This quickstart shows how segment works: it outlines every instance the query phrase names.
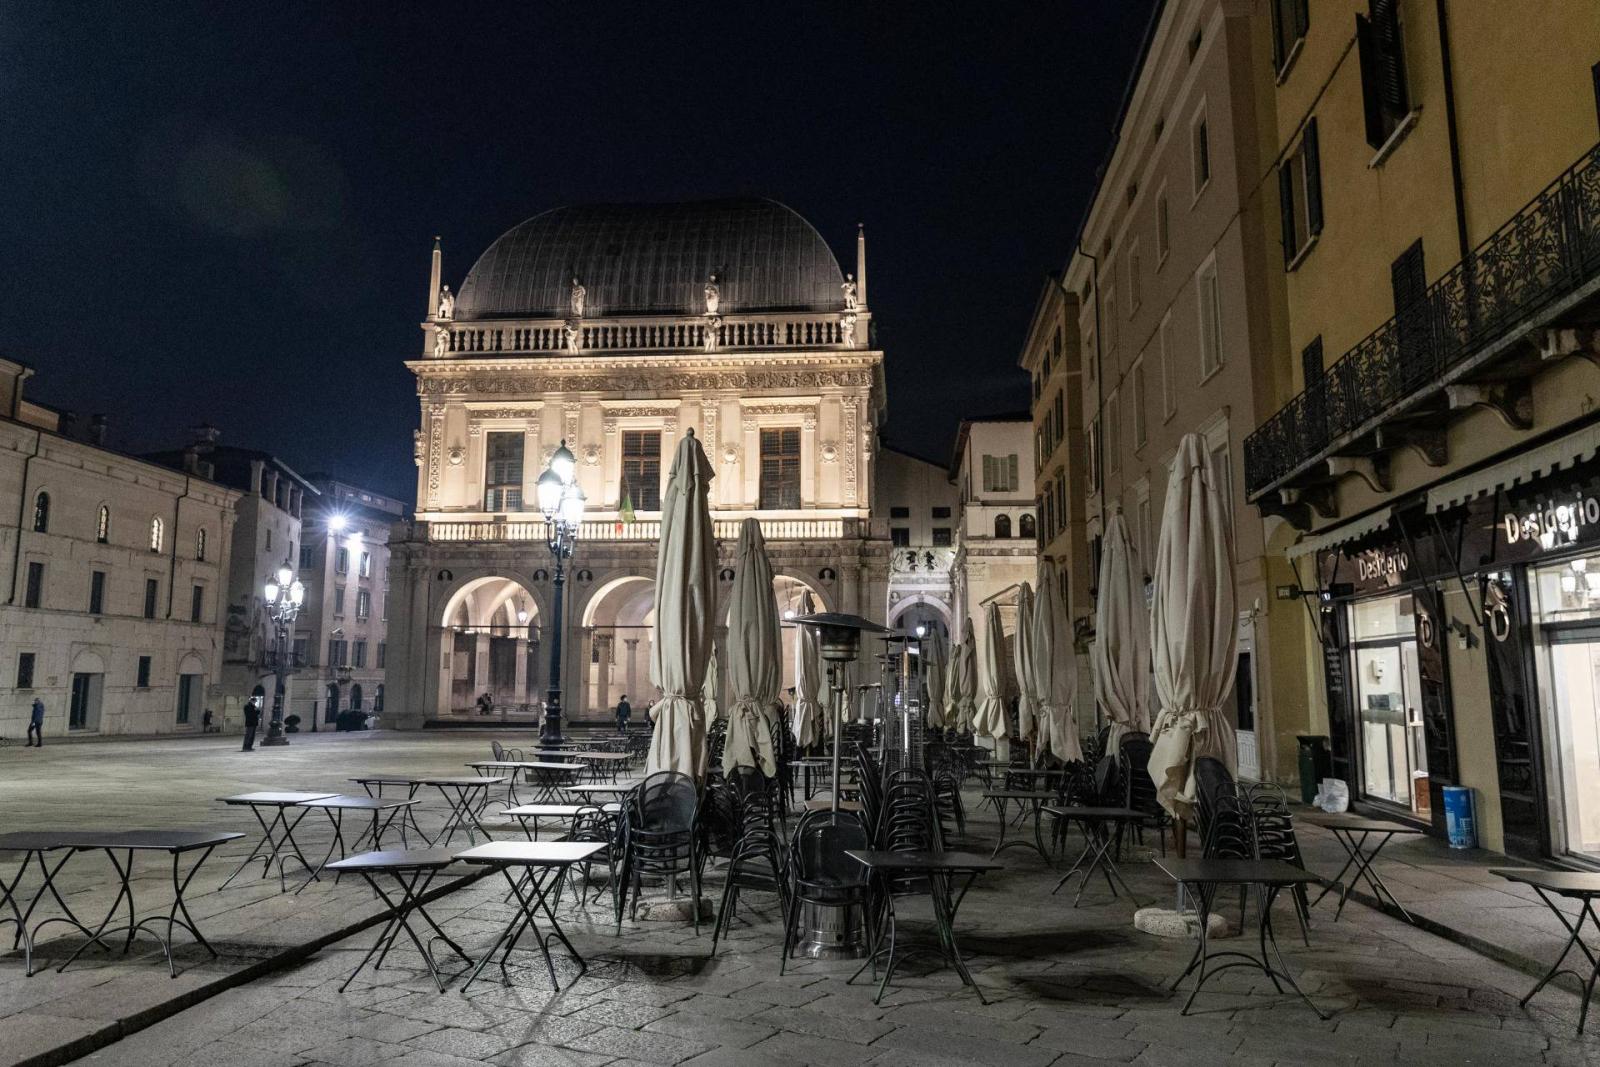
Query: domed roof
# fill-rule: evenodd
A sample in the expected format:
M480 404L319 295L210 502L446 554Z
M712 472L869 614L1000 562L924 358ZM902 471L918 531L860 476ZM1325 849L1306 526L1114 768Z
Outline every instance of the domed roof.
M835 311L843 307L841 268L826 243L806 220L786 206L767 199L751 198L663 204L602 204L569 206L546 211L506 231L480 257L461 284L456 307L457 318L524 317L568 317L572 278L575 274L586 289L584 318L637 314L702 314L705 308L704 287L709 274L717 273L722 314L764 311Z

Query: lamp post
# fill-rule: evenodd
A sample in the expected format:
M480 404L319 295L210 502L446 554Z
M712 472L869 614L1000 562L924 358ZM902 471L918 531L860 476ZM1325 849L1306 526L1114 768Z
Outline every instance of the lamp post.
M279 567L273 579L269 579L264 588L264 602L275 629L274 669L275 683L272 710L267 733L262 742L264 746L288 745L289 741L284 730L284 703L288 674L288 638L303 602L305 594L304 586L295 576L293 569L286 563Z
M540 733L541 742L551 746L562 741L560 669L562 650L564 588L566 572L565 563L573 554L585 507L585 498L575 479L575 458L563 440L551 459L549 467L541 474L536 483L538 504L546 523L547 543L554 560L552 618L551 662L544 723Z

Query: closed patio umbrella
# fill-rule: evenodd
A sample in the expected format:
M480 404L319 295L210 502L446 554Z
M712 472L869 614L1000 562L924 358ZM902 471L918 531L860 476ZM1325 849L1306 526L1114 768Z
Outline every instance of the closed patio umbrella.
M1131 731L1150 731L1150 630L1141 569L1128 535L1127 525L1119 509L1112 512L1104 535L1096 616L1096 638L1091 655L1097 701L1111 721L1107 753L1115 754L1120 737Z
M959 706L959 684L957 677L961 652L961 641L952 641L947 649L944 673L943 712L944 728L959 731L964 728L961 718L961 710Z
M946 654L942 639L937 632L932 632L922 644L921 653L927 694L926 713L926 724L928 729L939 730L945 726L945 684Z
M974 732L978 686L976 649L970 619L965 630L966 639L959 643L953 653L951 678L952 698L955 708L955 728L961 732Z
M701 690L702 704L705 718L708 724L718 718L722 717L725 711L720 705L719 695L720 673L719 657L714 642L707 662Z
M1198 434L1187 434L1180 442L1170 475L1155 562L1151 642L1154 653L1155 683L1163 707L1154 727L1149 767L1161 805L1179 819L1190 821L1196 796L1194 764L1202 756L1215 757L1236 773L1236 736L1222 705L1234 681L1237 656L1236 593L1231 519L1221 493L1218 473Z
M651 678L664 694L651 710L655 724L647 764L647 771L673 770L700 781L706 769L706 722L701 701L707 668L712 654L716 616L716 546L708 505L709 484L715 474L691 428L677 447L661 506L662 515L654 597L654 625L651 650Z
M997 602L990 602L986 612L986 632L982 645L982 652L978 667L978 685L979 695L973 729L975 735L991 738L995 741L997 754L1008 739L1009 733L1005 703L1005 641Z
M1016 626L1012 641L1013 664L1018 684L1018 736L1025 741L1034 741L1037 735L1038 700L1034 666L1033 616L1035 611L1034 596L1030 585L1024 581L1019 588Z
M738 766L756 766L770 778L778 773L770 723L781 685L781 642L779 616L773 585L773 572L758 519L746 518L741 525L728 620L727 670L732 696L722 767L729 775Z
M823 738L823 707L821 693L825 674L818 650L816 632L808 627L798 627L795 644L795 702L792 715L792 732L798 745L805 749ZM800 615L811 615L815 610L811 596L807 592L802 599Z
M1033 646L1035 688L1039 699L1041 743L1062 762L1081 760L1083 756L1075 707L1077 680L1075 651L1072 632L1061 595L1057 566L1046 559L1039 571L1039 593L1034 613Z

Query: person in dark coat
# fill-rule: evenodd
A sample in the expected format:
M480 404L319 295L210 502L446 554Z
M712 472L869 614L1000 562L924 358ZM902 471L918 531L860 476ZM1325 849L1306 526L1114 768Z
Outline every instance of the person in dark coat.
M631 715L631 706L628 701L626 694L623 694L616 707L615 712L619 733L625 735L628 730L628 726Z
M242 751L253 751L256 733L260 723L262 711L262 697L253 695L247 702L244 709L244 716L245 732Z
M27 728L27 747L42 747L42 730L45 714L45 707L41 699L36 697L32 704L29 724Z

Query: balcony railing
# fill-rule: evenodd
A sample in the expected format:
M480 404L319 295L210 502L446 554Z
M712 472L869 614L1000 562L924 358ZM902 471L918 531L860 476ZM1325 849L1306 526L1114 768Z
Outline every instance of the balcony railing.
M1273 489L1331 451L1338 442L1369 430L1404 403L1435 387L1478 353L1600 273L1600 146L1596 146L1433 286L1412 307L1404 309L1326 369L1325 374L1255 430L1244 442L1247 494L1252 498Z
M771 348L865 347L864 317L856 327L854 338L847 344L839 313L805 313L766 317L726 317L712 324L703 317L584 322L579 328L578 342L580 351L616 351L706 349L708 331L715 331L715 347L736 349ZM454 356L503 353L562 353L570 351L563 320L519 321L462 320L443 324L448 330L447 353ZM432 338L427 341L431 355Z
M438 542L537 542L546 540L546 529L543 521L478 521L444 522L434 521L427 523L427 540ZM854 518L820 518L816 519L760 519L765 539L775 541L825 540L865 536L865 523ZM592 520L581 523L578 536L583 542L651 542L659 540L661 527L660 520L642 520L630 522ZM719 540L738 540L740 520L713 520L715 535Z

